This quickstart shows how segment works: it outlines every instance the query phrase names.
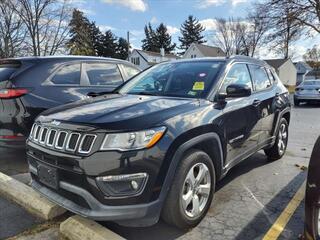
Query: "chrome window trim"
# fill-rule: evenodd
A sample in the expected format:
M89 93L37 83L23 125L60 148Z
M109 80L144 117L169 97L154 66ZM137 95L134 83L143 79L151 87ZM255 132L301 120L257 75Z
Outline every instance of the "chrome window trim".
M59 132L55 129L50 129L49 132L46 142L46 146L53 147L55 142L57 132ZM51 133L52 132L54 131L55 133L52 144L49 144L49 140Z
M68 151L75 151L77 148L79 142L81 138L81 134L79 133L77 133L71 132L68 137L66 144L66 148L64 148ZM72 135L77 135L78 137L77 142L76 140L75 148L73 149L69 148L70 138L71 140Z
M87 153L91 152L93 146L97 137L95 134L84 134L81 139L81 143L80 141L78 152L84 154L89 154ZM82 148L83 143L84 139L88 136L93 136L94 138L90 147L88 151L83 151Z
M68 137L68 132L64 131L59 131L57 137L56 136L54 147L57 149L62 150L64 148L66 141L66 140ZM66 133L66 136L63 143L61 147L57 146L59 139L59 138L61 134L62 133Z

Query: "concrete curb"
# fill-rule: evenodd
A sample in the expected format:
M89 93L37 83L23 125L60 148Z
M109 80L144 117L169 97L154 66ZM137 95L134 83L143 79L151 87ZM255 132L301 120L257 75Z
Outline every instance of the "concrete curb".
M63 214L66 210L55 204L51 202L42 196L30 187L25 184L18 181L11 177L4 174L0 172L0 194L4 197L15 202L20 205L28 211L33 214L45 220L49 220Z
M122 240L125 238L123 238L117 234L95 222L95 221L90 220L77 215L76 215L69 218L60 224L60 231L61 239L76 240L82 239L91 240Z

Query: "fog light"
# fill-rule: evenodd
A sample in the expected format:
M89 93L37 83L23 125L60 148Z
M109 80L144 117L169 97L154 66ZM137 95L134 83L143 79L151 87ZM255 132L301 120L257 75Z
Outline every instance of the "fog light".
M137 190L139 186L137 182L135 181L131 181L131 187L135 190Z
M103 193L108 198L112 198L127 197L140 195L142 193L145 186L147 182L148 177L148 173L134 173L136 174L115 175L109 176L97 177L96 180L98 186Z

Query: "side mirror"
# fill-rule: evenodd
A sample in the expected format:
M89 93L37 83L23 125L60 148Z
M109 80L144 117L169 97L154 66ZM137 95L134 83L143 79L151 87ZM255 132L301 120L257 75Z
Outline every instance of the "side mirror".
M228 86L227 85L226 91L227 97L230 98L237 98L246 97L251 95L251 88L249 86L242 84L232 84Z

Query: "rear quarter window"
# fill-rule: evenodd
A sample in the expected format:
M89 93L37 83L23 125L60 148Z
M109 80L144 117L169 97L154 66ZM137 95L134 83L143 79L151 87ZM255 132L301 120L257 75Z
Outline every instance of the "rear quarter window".
M16 60L0 60L0 81L2 81L9 80L13 73L19 69L21 65L21 62Z
M118 68L117 64L109 63L86 63L86 68L85 66L86 72L91 86L117 86L124 82L123 81L121 74Z
M77 64L70 64L62 66L54 75L51 79L51 82L56 85L78 85L80 84L81 70L81 64L79 63L75 63Z

